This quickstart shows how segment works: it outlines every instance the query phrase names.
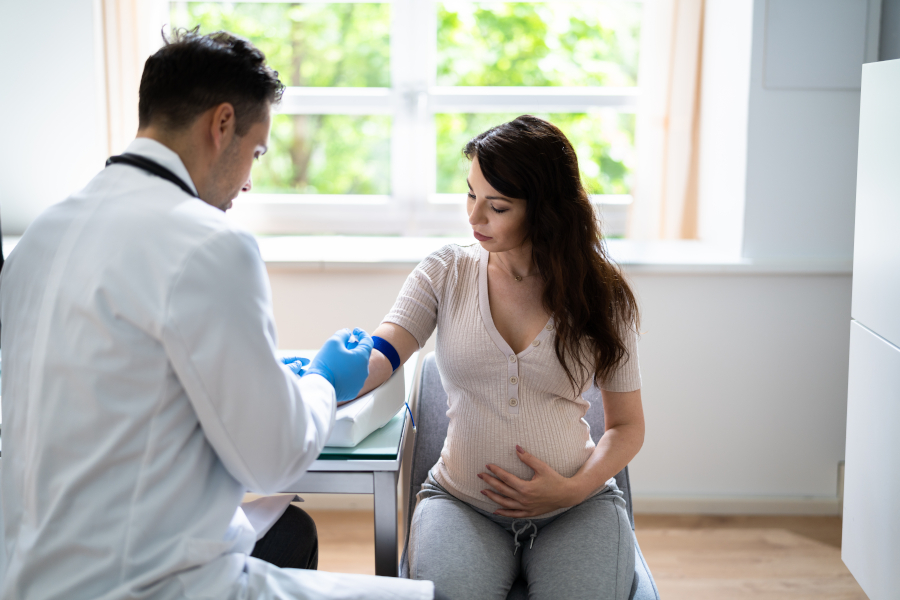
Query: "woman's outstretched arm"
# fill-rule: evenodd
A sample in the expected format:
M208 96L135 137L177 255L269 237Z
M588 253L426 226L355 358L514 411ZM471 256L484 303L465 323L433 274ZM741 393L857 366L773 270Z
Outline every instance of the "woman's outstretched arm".
M400 364L404 364L419 347L415 337L402 327L393 323L382 323L372 334L381 337L391 344L400 356ZM393 371L390 360L377 350L373 350L370 356L369 365L369 374L359 394L361 396L381 385L390 377Z

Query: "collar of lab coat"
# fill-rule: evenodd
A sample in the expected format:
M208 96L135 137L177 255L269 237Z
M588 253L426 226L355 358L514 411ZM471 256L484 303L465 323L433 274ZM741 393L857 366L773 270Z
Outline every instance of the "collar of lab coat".
M124 153L134 153L152 160L167 168L180 178L199 196L197 189L188 171L184 165L178 154L160 142L147 138L137 138L129 144Z

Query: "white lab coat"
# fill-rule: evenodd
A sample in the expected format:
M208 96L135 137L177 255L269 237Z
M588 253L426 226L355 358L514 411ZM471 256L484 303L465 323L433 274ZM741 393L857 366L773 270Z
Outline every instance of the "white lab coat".
M432 583L281 569L249 557L257 536L239 506L245 491L273 494L299 479L322 448L334 422L335 398L331 385L320 376L295 377L275 356L276 342L267 274L253 237L230 224L221 211L188 195L171 183L129 166L115 164L99 173L84 190L47 210L30 226L4 266L0 280L3 363L2 391L3 457L0 484L2 539L0 546L0 599L117 599L432 598ZM176 154L157 142L139 138L126 150L158 161L190 184L192 179Z

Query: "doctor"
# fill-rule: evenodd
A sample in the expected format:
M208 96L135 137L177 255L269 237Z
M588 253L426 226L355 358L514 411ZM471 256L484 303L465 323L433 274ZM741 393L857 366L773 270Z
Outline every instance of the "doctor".
M284 490L301 477L323 446L334 422L335 400L355 397L365 379L372 341L362 330L337 332L299 376L278 361L268 279L253 237L228 223L224 211L249 179L252 162L267 151L271 105L279 101L283 86L257 49L226 32L207 36L182 31L147 61L141 82L138 138L82 191L47 210L29 227L0 275L0 315L4 361L2 382L3 466L0 476L0 599L342 599L433 598L432 583L281 568L249 556L257 537L239 505L246 490L267 494Z

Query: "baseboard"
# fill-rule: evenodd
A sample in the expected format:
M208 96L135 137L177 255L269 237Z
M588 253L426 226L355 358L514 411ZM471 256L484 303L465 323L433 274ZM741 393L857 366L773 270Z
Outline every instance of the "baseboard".
M653 514L703 514L726 515L841 515L839 497L796 496L762 497L690 497L668 496L636 496L632 497L634 513Z

